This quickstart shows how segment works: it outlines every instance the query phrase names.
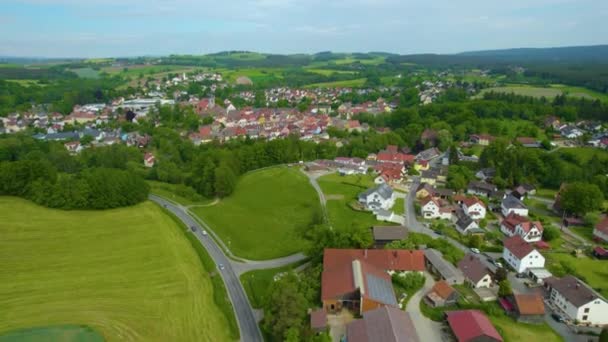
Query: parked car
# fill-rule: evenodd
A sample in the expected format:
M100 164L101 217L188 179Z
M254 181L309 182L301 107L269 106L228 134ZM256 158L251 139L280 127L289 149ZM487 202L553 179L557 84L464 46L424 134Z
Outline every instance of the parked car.
M503 266L500 262L493 260L492 261L492 262L495 266L499 268L503 268Z
M480 254L480 250L476 248L472 248L470 249L473 253L477 254Z
M514 276L516 276L516 278L525 278L527 277L525 273L518 273Z
M552 313L551 316L555 321L561 323L565 321L565 319L560 315L556 313Z

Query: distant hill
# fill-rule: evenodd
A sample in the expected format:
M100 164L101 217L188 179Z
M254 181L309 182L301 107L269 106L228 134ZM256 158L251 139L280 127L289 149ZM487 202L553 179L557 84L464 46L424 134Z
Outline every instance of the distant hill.
M594 46L555 47L551 48L521 48L497 50L474 51L460 53L456 56L481 57L503 60L532 61L578 62L601 62L608 63L608 45L596 45Z

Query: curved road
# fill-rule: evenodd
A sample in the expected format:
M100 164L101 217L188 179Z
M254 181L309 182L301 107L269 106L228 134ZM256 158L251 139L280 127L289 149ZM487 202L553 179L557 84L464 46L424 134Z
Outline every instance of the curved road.
M182 208L160 197L150 194L149 199L163 206L170 211L189 227L196 227L194 234L217 265L224 264L224 270L217 269L223 280L233 306L240 332L241 340L246 342L253 341L263 341L263 339L252 308L248 300L247 296L231 263L222 250L211 237L202 234L202 227L189 215L182 210Z

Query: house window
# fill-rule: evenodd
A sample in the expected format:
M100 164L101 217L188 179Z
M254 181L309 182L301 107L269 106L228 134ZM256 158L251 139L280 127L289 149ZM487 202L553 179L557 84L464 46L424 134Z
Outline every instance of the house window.
M590 309L589 308L585 308L584 311L584 313L589 313Z
M587 314L586 316L585 314L582 318L583 321L586 321L588 318Z

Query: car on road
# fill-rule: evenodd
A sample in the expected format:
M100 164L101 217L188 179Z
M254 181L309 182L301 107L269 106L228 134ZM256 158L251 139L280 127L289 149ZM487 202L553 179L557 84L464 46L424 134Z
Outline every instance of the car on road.
M564 317L560 315L557 313L552 313L551 316L555 321L561 323L565 321Z
M470 249L473 253L477 254L480 254L480 250L476 248L472 248Z
M443 235L443 232L440 230L436 230L433 232L437 235Z
M192 226L190 227L192 232L195 232L197 228L194 226Z
M218 267L220 270L224 270L225 268L226 267L222 264L219 264Z
M207 234L206 230L202 230L202 235L206 236Z

